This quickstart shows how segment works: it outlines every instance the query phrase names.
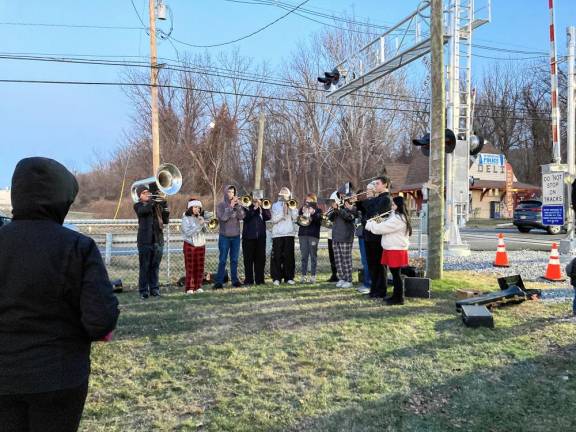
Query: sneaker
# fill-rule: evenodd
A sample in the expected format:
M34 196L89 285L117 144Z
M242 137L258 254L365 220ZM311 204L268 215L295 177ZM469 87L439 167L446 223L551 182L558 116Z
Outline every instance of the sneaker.
M147 293L144 293L140 294L140 299L143 300L147 300L149 298L149 294Z
M329 282L337 282L339 281L337 277L334 275L333 275L326 281Z
M365 294L364 295L369 293L370 292L370 288L367 288L362 286L358 288L357 287L357 291L361 294Z
M306 284L308 281L308 280L307 276L302 276L300 280L301 285L302 284Z
M187 289L186 294L190 294L191 295L195 293L195 291L191 289L189 290L188 291Z
M289 280L288 279L287 284L292 285L296 284L295 283L295 281L293 280Z
M336 284L336 287L340 288L344 282L343 280L339 280Z
M344 288L351 288L353 286L351 282L345 281L341 284L341 286L339 287Z
M280 281L276 280L274 280L273 283L273 285L278 286L280 285Z
M160 297L160 292L157 288L156 290L152 290L151 292L151 296L154 297Z
M201 288L200 288L196 290L195 293L202 293L205 291Z
M242 287L244 285L239 281L237 281L233 283L232 286L238 288L238 287Z
M223 287L224 286L220 283L216 283L213 285L213 289L222 289Z
M316 277L317 276L314 275L310 276L309 281L310 284L315 284L316 282Z

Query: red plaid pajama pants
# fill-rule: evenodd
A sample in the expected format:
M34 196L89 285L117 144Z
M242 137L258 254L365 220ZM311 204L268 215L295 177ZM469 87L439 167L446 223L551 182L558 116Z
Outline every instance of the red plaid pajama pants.
M204 275L205 257L205 246L196 247L186 242L184 242L183 250L185 262L186 277L185 286L185 291L193 290L194 291L198 290L202 285Z

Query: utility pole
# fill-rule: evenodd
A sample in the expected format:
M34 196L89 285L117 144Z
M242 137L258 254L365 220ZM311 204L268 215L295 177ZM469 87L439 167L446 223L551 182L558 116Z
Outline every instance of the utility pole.
M258 139L256 157L256 162L254 184L254 193L255 195L257 190L259 194L262 194L261 188L262 166L262 161L264 142L264 136L265 118L263 110L261 110L259 116L259 124ZM260 196L261 199L264 196Z
M151 74L151 121L152 143L152 161L153 175L156 175L160 162L160 148L159 125L158 102L158 67L157 58L156 35L156 31L155 0L149 0L150 39L150 52Z
M568 170L570 181L570 185L575 181L574 177L576 173L575 161L576 145L575 109L576 99L575 88L576 84L575 67L576 35L576 27L572 26L567 28L567 41L568 49L567 62L568 66L567 75L567 158ZM571 195L570 187L567 196L568 207L567 211L568 217L568 238L572 244L574 240L574 212L572 208Z
M445 83L443 58L444 54L443 45L443 7L442 0L431 0L431 83L432 91L431 114L431 133L429 167L429 202L428 247L427 274L432 279L441 279L443 275L443 248L444 226L444 210L445 140Z

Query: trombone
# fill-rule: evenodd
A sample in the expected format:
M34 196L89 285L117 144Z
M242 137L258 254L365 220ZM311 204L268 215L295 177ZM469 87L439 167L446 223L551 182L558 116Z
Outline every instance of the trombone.
M383 222L383 220L388 218L391 214L393 210L389 210L389 211L383 213L375 216L371 218L367 219L367 222L374 221L375 223L379 223Z

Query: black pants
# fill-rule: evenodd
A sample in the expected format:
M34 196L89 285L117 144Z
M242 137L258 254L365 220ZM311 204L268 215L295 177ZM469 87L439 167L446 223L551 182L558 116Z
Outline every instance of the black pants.
M42 393L21 395L0 395L0 429L4 432L74 432L78 430L87 394L88 381L77 388Z
M390 272L392 273L393 279L393 285L394 287L393 292L392 299L396 301L404 301L404 288L403 281L401 277L401 268L390 268Z
M333 244L332 239L328 239L328 248L329 258L331 270L331 278L329 279L333 279L337 280L337 271L334 253Z
M375 241L365 241L366 256L368 264L368 268L371 278L371 284L370 295L374 297L385 297L387 292L387 267L381 264L381 259L383 251L380 240Z
M145 294L159 289L159 269L163 253L163 247L158 243L151 245L138 245L139 257L139 290L140 294Z
M295 239L291 235L286 237L273 238L270 270L271 276L274 281L283 281L294 280L295 272L294 240Z
M242 239L243 260L244 260L245 277L244 284L264 284L264 273L266 258L266 237L261 237L257 239Z

